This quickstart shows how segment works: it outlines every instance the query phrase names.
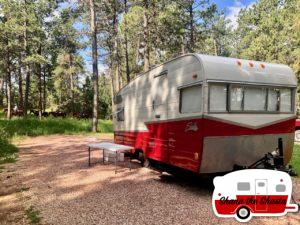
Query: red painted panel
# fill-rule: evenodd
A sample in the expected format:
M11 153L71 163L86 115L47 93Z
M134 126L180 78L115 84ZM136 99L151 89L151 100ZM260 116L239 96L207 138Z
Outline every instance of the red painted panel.
M196 172L199 171L202 154L203 141L204 137L211 136L234 136L247 135L270 134L290 133L294 132L295 126L295 119L290 120L267 126L257 129L253 129L214 120L198 118L200 119L194 119L174 121L170 121L158 122L147 124L148 131L139 132L121 131L116 131L114 138L116 143L132 146L136 149L140 149L144 151L147 157L165 163Z
M300 119L296 119L295 123L295 127L299 129L300 127Z
M287 203L288 196L286 195L266 195L260 196L252 195L238 195L236 199L234 200L215 200L215 204L217 212L220 214L226 215L235 214L237 209L241 207L242 206L247 206L253 214L254 213L282 213L285 211ZM255 210L259 207L256 206L266 206L267 211L266 209L265 211Z

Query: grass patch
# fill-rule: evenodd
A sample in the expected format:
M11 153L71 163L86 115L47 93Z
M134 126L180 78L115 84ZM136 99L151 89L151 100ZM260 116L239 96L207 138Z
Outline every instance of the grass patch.
M10 143L10 139L9 135L4 129L0 127L0 164L8 163L12 163L16 161L17 155L18 150L17 147Z
M291 164L295 170L299 177L300 175L300 145L298 144L294 144L293 155L291 160Z
M43 118L41 121L37 118L33 118L29 117L27 118L15 118L11 120L0 120L0 128L2 128L8 133L10 137L19 136L34 136L56 134L70 134L87 133L91 132L91 120L84 119L62 118ZM113 132L112 121L108 120L99 120L99 131L102 133L109 133Z
M27 218L29 219L30 223L35 224L41 223L39 222L41 221L40 212L36 210L35 210L33 206L30 206L26 211Z

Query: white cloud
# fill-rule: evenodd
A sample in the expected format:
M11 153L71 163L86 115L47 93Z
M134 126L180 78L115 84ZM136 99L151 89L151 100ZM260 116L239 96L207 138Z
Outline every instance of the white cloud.
M226 17L231 21L230 24L234 29L236 29L238 24L237 23L237 18L239 13L241 9L248 7L251 7L254 3L255 5L255 1L252 1L250 4L246 5L241 2L242 1L236 0L235 0L233 5L228 7L227 8L228 12Z

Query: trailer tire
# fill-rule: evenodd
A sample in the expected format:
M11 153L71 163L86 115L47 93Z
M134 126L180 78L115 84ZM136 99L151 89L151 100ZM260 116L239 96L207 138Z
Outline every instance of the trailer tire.
M295 132L295 140L296 142L300 142L300 129L297 129Z
M241 220L247 220L250 216L251 215L250 211L247 207L243 206L239 208L236 213L237 217Z

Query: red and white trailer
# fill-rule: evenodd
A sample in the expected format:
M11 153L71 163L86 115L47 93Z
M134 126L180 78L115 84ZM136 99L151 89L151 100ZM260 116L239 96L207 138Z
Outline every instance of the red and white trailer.
M187 54L169 61L150 70L138 76L128 84L121 89L115 97L114 122L115 128L114 139L116 143L134 147L134 152L142 154L145 159L167 165L178 167L198 173L210 173L232 171L235 165L248 166L266 154L277 149L278 139L282 138L284 158L284 165L290 161L294 142L295 120L295 95L297 82L294 74L288 66L254 61L196 54Z
M279 171L256 169L252 169L250 170L244 170L232 172L221 177L215 177L213 182L215 187L212 199L213 210L216 215L220 217L234 217L241 222L247 222L254 216L282 216L289 212L298 212L298 205L290 203L292 191L292 181L290 176L286 172Z

